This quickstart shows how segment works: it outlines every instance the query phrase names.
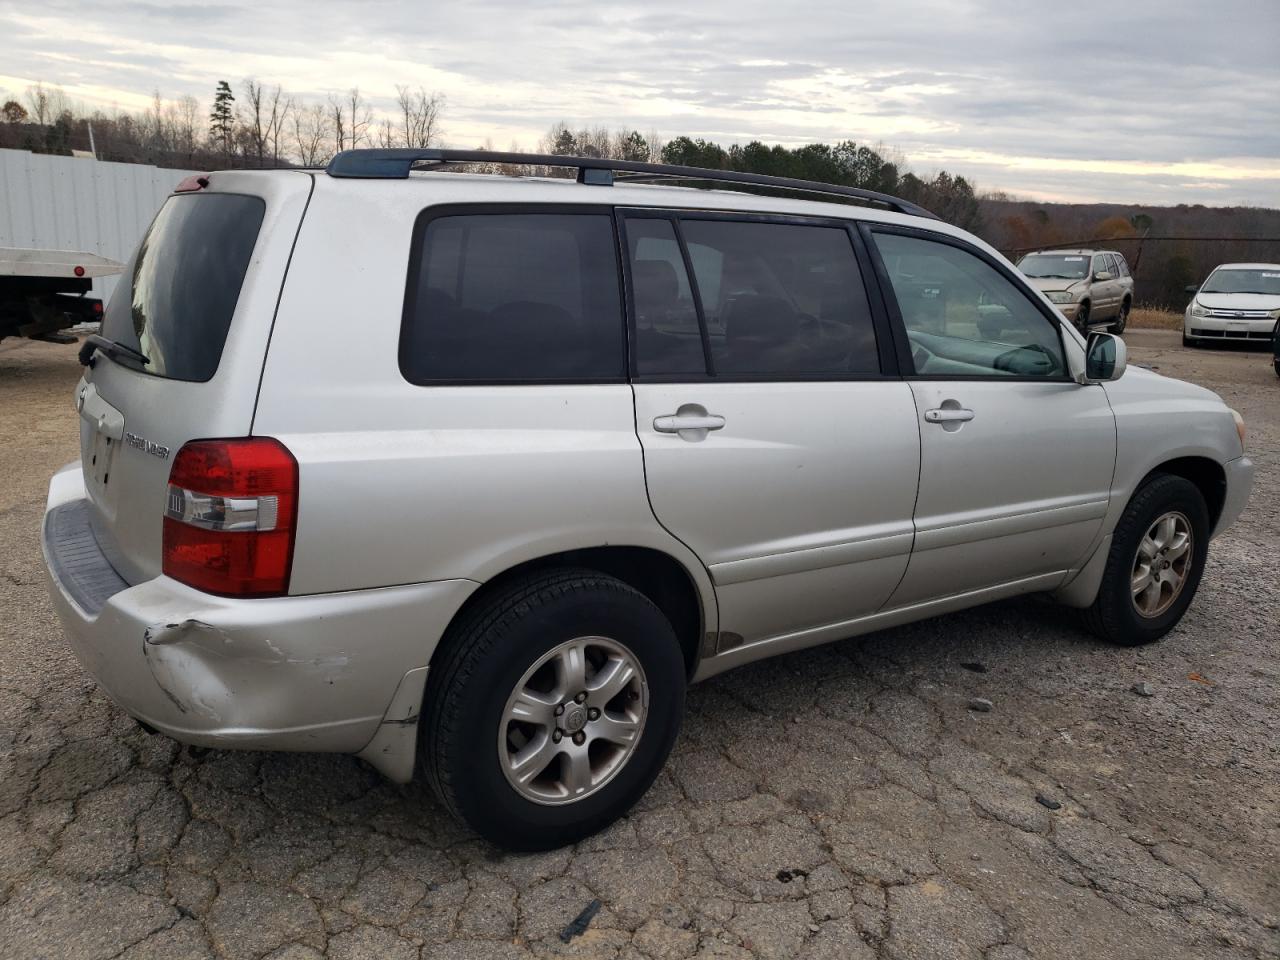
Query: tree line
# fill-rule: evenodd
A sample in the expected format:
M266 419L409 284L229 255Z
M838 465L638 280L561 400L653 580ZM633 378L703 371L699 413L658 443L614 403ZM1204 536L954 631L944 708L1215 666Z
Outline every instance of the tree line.
M246 77L235 90L227 80L217 82L208 114L193 95L166 101L157 91L150 105L141 111L79 109L59 87L38 83L27 88L20 97L6 97L0 107L0 146L56 154L92 150L98 159L186 168L248 168L324 165L338 151L365 146L420 148L440 144L446 100L443 94L419 86L397 85L395 101L375 113L374 105L357 87L313 101L289 93L279 86Z
M771 175L846 185L888 193L913 202L978 235L1015 260L1028 249L1102 241L1122 251L1136 270L1139 302L1181 307L1187 285L1201 281L1215 264L1232 260L1280 260L1280 244L1255 242L1258 237L1280 237L1280 211L1251 208L1168 207L1039 203L996 193L980 194L971 180L944 170L924 177L909 170L905 159L894 151L849 140L788 146L752 142L727 145L683 135L665 141L657 131L554 123L534 147L539 153L664 163ZM420 86L396 85L396 96L375 102L357 88L310 100L253 77L234 86L226 80L217 82L207 111L194 96L165 100L157 93L143 111L86 111L72 103L59 87L36 83L17 97L0 96L0 146L62 154L93 148L98 159L195 169L324 165L338 151L365 146L424 148L442 144L446 96ZM1159 240L1138 244L1144 236L1233 237L1231 241ZM497 163L480 163L472 169L514 175L522 170ZM563 167L533 170L540 175L569 175ZM520 143L511 143L510 152L522 152ZM487 139L479 149L494 150Z

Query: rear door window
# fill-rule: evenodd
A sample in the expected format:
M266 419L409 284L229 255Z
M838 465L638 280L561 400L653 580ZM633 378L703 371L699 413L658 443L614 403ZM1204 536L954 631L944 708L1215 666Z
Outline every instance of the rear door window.
M625 340L612 216L608 212L496 213L420 216L415 237L400 343L400 367L406 379L416 384L449 383L596 382L616 381L625 378Z
M186 381L207 381L216 373L242 286L265 213L265 203L261 198L242 195L212 193L171 197L165 202L126 268L104 315L102 335L139 351L149 359L146 365L124 357L118 361L153 376Z
M627 222L636 311L637 373L667 376L700 371L719 378L785 379L875 375L880 370L873 320L850 237L838 226L787 224L749 220L680 218L679 225L693 275L690 283L678 239L670 222L632 217Z

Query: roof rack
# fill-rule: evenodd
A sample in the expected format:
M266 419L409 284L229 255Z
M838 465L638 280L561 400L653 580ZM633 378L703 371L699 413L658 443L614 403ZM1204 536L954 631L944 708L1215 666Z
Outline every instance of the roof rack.
M615 172L634 175L620 180L677 179L737 183L776 189L850 198L882 205L897 213L939 220L934 214L911 202L880 192L854 187L793 178L697 167L600 158L475 150L383 148L340 151L327 165L326 172L330 177L365 179L406 179L412 167L422 164L434 168L452 164L485 163L566 167L577 169L578 183L602 186L613 186Z

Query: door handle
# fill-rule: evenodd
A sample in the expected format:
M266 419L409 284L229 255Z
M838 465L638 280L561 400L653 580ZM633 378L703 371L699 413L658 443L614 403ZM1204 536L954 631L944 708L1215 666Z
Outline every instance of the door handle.
M656 417L653 422L654 431L665 433L682 433L686 431L710 431L723 429L726 421L723 416L711 414L696 415L692 414L675 414Z
M926 422L935 423L968 422L974 419L975 415L972 410L963 408L936 408L927 410L924 415Z

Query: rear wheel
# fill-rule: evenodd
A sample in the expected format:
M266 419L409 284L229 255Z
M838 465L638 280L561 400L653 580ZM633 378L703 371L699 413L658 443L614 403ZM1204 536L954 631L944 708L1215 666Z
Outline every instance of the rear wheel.
M449 810L488 840L514 850L544 850L571 843L602 828L626 812L644 794L666 761L682 719L686 678L682 653L671 624L652 602L625 583L588 570L560 570L531 575L496 593L450 629L431 667L424 704L425 727L419 741L423 763L434 788Z
M1157 641L1178 623L1197 592L1207 554L1210 520L1204 499L1197 486L1182 477L1159 473L1149 478L1131 499L1114 532L1103 579L1096 599L1085 615L1089 628L1102 638L1119 645L1134 646Z

